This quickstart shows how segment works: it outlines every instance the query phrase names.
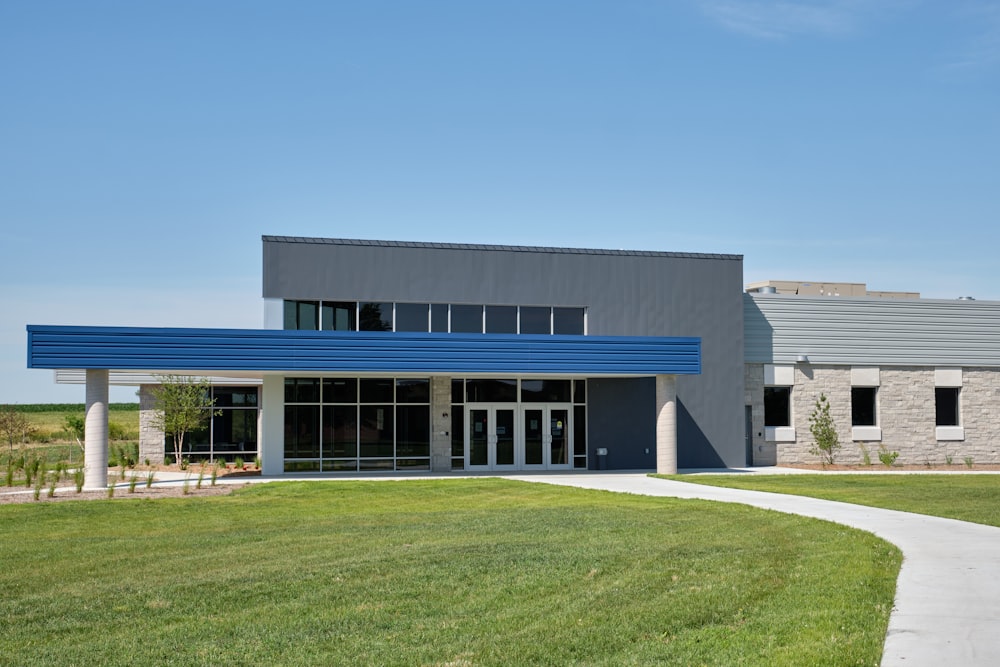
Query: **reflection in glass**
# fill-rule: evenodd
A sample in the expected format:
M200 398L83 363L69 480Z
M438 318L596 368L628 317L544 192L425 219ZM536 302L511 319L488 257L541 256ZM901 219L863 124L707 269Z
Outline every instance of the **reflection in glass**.
M360 307L359 322L359 330L364 331L392 331L392 303L362 303Z
M350 331L356 330L357 308L356 302L323 302L321 309L321 326L323 330Z
M396 406L396 457L430 457L430 411L429 406Z
M360 423L359 436L361 457L393 457L393 405L362 405L360 409Z

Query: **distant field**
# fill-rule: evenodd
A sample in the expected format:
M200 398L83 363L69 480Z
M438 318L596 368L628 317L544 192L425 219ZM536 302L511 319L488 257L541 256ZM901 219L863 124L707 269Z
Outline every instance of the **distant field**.
M65 429L65 418L70 415L85 416L85 404L14 404L14 408L28 418L35 430L31 435L27 444L75 443L73 435ZM120 440L137 440L139 429L139 403L112 403L108 405L109 415L109 427L114 435L120 435Z

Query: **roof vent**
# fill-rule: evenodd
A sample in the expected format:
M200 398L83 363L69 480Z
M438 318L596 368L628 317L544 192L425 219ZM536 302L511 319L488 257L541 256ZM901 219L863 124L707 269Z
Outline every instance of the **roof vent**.
M959 299L957 300L968 301L974 301L975 299L974 297L970 296L962 296L957 298Z

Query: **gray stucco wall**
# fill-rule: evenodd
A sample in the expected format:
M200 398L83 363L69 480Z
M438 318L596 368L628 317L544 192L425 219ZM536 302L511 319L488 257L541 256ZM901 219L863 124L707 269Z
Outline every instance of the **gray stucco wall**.
M403 243L263 237L263 298L524 305L586 306L589 335L694 336L702 339L702 375L678 377L680 465L744 465L745 459L743 428L743 327L742 258L737 255L717 255ZM617 390L625 392L621 399L606 404L623 405L639 388L624 382ZM635 444L640 452L655 439L650 429L649 444ZM648 415L651 430L654 404L651 397ZM592 430L590 447L607 446L595 443ZM589 400L592 411L597 401Z

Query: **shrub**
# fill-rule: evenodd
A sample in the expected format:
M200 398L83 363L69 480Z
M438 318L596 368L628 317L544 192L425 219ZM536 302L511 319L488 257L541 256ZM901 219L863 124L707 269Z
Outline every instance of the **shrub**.
M78 468L74 471L74 480L76 491L77 493L81 493L84 485L85 479L85 474L82 467Z
M148 471L145 482L146 488L150 488L153 483L155 475L155 468Z
M234 460L234 468L237 470L243 470L245 465L244 461L241 457L237 456Z
M128 492L131 494L135 493L135 489L138 481L138 476L133 474L129 480L128 488Z
M899 453L895 451L890 451L883 445L879 445L878 456L881 463L890 468L895 462L899 455Z
M973 457L971 456L964 456L963 460L967 468L971 469L973 466Z
M857 442L858 445L861 451L862 457L862 461L865 466L871 466L872 462L870 454L870 451L864 442Z

